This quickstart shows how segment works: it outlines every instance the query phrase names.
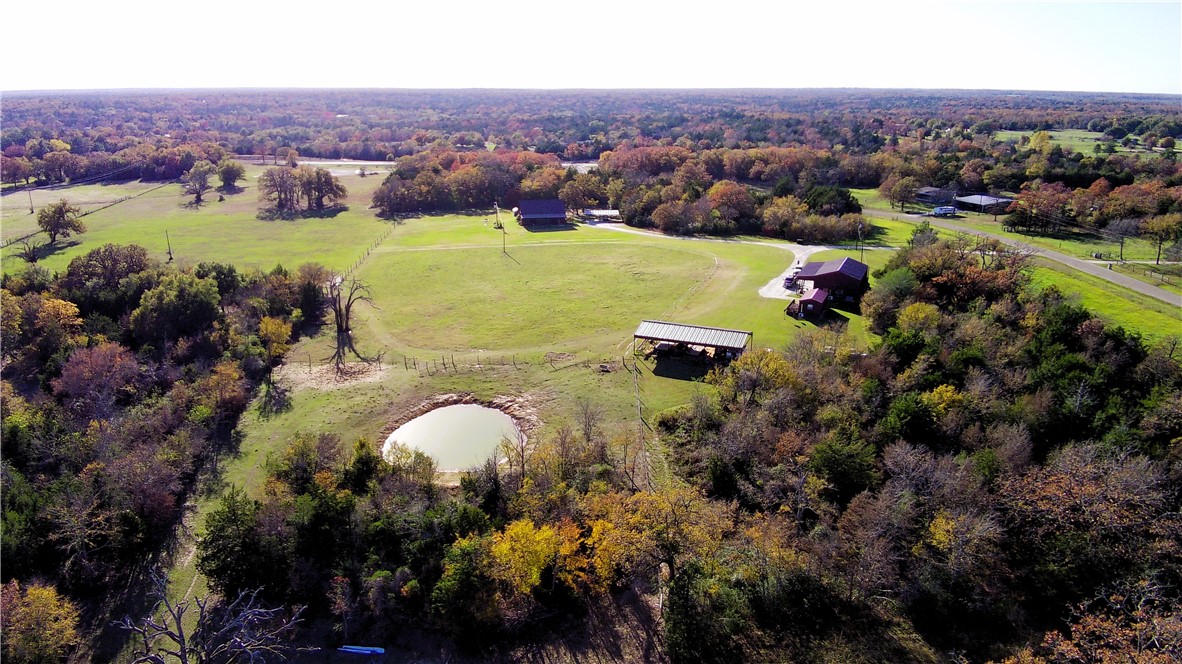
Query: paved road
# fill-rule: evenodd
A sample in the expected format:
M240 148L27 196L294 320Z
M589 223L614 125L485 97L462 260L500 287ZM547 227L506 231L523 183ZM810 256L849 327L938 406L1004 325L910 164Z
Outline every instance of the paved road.
M1000 235L974 229L943 219L925 217L933 226L949 230L995 239L1033 254L1068 266L1080 271L1100 278L1175 306L1182 307L1182 296L1107 268L1107 263L1098 264ZM888 210L865 208L863 214L873 214L898 219L902 213ZM909 221L919 219L915 215L903 214Z

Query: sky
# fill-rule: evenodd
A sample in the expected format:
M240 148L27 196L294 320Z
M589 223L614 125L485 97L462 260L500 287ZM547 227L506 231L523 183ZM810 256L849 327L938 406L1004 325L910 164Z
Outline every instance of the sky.
M1143 2L896 0L708 0L582 0L474 0L340 0L332 1L216 0L188 3L153 0L64 0L6 3L1 13L9 57L0 72L0 90L159 88L898 88L1046 90L1182 94L1182 0Z

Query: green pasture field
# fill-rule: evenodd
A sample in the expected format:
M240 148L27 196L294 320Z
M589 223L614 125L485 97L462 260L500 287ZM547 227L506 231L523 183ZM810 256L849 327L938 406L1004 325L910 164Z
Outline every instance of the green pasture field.
M906 211L896 208L891 201L881 195L876 188L865 188L863 189L850 189L851 193L863 207L863 214L868 217L872 216L878 219L887 219L884 215L891 214L893 219L897 215L909 215L932 210L934 206L916 202L907 203Z
M865 247L894 248L906 246L910 240L918 222L907 219L889 219L871 212L867 217L871 223L871 232L865 237ZM933 228L937 235L943 237L953 235L949 231L935 227Z
M1071 229L1065 229L1060 232L1042 235L1038 234L1029 234L1006 230L1001 221L993 221L992 215L969 212L962 212L960 217L947 220L953 223L977 230L993 233L1007 238L1083 259L1093 259L1093 254L1100 253L1102 260L1115 260L1121 255L1119 242L1109 240L1090 232ZM1127 260L1154 260L1157 252L1156 245L1148 241L1137 238L1130 238L1125 241L1123 256Z
M891 203L878 192L877 188L851 188L850 192L863 208L877 208L886 210L891 208Z
M1109 141L1103 133L1084 130L1071 129L1050 131L1052 144L1058 145L1086 155L1092 155L1096 145L1103 145ZM1003 130L993 133L994 140L1019 142L1022 136L1030 137L1034 131ZM1152 152L1139 145L1131 149L1122 147L1117 140L1117 152L1139 156L1160 156L1160 153Z
M1177 263L1156 265L1152 263L1113 262L1113 269L1124 274L1172 292L1182 294L1182 264Z
M1041 289L1053 285L1110 324L1122 326L1127 330L1139 332L1149 341L1171 335L1182 335L1182 309L1173 307L1154 298L1138 294L1105 281L1044 259L1036 259L1032 275L1032 286Z
M256 218L260 205L256 183L264 167L248 165L246 181L239 183L239 190L218 201L219 191L206 192L202 206L192 206L192 196L184 194L180 183L129 183L110 185L90 185L32 192L35 207L64 198L84 211L99 210L83 217L88 232L59 240L55 247L45 247L40 264L51 271L63 271L71 258L107 243L138 244L148 249L150 256L167 261L169 242L176 259L183 266L205 261L222 261L243 267L271 268L280 263L293 268L305 262L317 261L333 269L344 270L388 230L389 223L376 218L368 208L373 191L381 184L382 176L340 175L349 192L346 202L348 209L332 216L266 221ZM0 211L0 228L5 241L38 231L34 215L28 213L28 192L18 192L5 196ZM3 249L3 271L19 271L24 262L17 256L20 243ZM49 241L43 233L31 238L40 244Z

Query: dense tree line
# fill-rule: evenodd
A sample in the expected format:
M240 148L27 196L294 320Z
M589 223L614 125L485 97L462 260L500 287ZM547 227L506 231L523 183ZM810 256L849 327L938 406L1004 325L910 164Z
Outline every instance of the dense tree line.
M217 164L222 154L339 158L389 160L437 149L480 152L490 148L537 151L575 160L595 160L604 152L653 145L675 145L692 150L802 147L830 153L835 163L853 158L840 185L875 186L889 173L869 174L861 158L917 140L941 163L950 152L948 144L986 141L998 129L1064 129L1089 127L1146 146L1165 146L1182 137L1182 122L1173 99L1161 96L1029 94L1020 98L989 92L904 93L887 91L805 91L705 93L681 91L601 94L514 91L473 93L349 91L264 92L171 93L31 96L12 95L4 109L4 129L0 136L6 182L63 180L128 174L147 179L177 178L201 158ZM1144 165L1119 154L1085 155L1116 160L1106 174L1103 167L1066 163L1059 178L1084 187L1099 178L1138 170ZM923 165L932 186L946 185L972 156L952 170ZM1017 190L1007 180L1002 170L991 188ZM834 103L841 107L841 113L824 112ZM971 180L962 184L971 190L981 185Z
M27 145L30 140L57 139L73 145L75 154L120 151L129 140L142 141L167 137L182 143L216 143L237 154L272 154L288 147L307 157L383 160L441 146L480 150L488 143L511 149L534 149L575 159L591 159L629 139L689 140L697 147L745 147L798 144L827 148L839 144L863 153L873 152L891 137L956 127L982 134L1001 129L1088 129L1181 138L1182 128L1175 100L1167 96L1102 94L1026 93L1019 96L987 91L898 91L852 90L579 92L575 91L202 91L188 92L122 92L45 95L15 93L6 96L0 149Z
M954 191L1012 191L1017 200L1005 222L1013 228L1040 231L1077 227L1113 234L1113 221L1137 220L1129 235L1146 234L1151 218L1182 212L1182 179L1178 164L1171 160L1087 155L1054 147L1037 134L1030 147L1001 144L980 136L960 140L920 138L902 140L867 157L804 147L697 150L677 145L635 145L630 141L599 156L598 169L587 174L563 169L553 157L527 152L464 153L441 148L398 159L372 202L382 215L392 215L488 206L491 200L510 207L522 198L559 197L572 209L602 206L618 209L627 223L675 234L749 232L788 239L833 242L855 238L862 208L846 187L877 187L893 205L911 202L921 186L934 186ZM1177 240L1177 233L1157 230L1163 244ZM1067 182L1085 183L1074 189Z
M13 580L12 592L45 593L43 580L89 606L87 620L102 619L93 601L142 570L140 566L170 540L182 506L196 480L231 443L238 417L278 356L266 335L268 319L286 322L286 333L320 317L327 271L313 264L297 271L240 272L230 265L203 263L191 270L180 270L153 262L142 247L105 245L73 259L64 271L54 275L33 264L18 274L5 273L0 298L3 339L2 425L3 527L4 582ZM8 620L9 588L5 586L5 646L22 638L51 638L36 630L53 627ZM44 661L34 654L5 650L6 661Z
M834 242L855 236L860 208L844 189L877 187L892 204L907 205L922 186L952 191L1006 193L1018 196L1010 226L1038 233L1074 225L1115 238L1144 234L1168 247L1178 238L1148 220L1182 211L1182 174L1174 150L1182 131L1182 116L1168 97L1082 94L1069 103L1063 94L1045 93L1021 99L989 92L909 93L878 91L688 92L587 94L551 92L376 92L239 93L210 91L192 94L16 97L6 105L0 168L5 182L47 184L105 179L173 179L182 177L199 204L215 163L226 187L226 156L252 154L294 167L299 156L385 160L397 165L372 202L383 215L515 205L520 198L561 196L572 209L603 204L620 210L626 222L674 233L761 233L787 239ZM275 208L290 212L302 197L316 211L333 200L330 180L271 172L267 181ZM1086 128L1104 133L1090 154L1053 144L1048 129ZM562 172L558 159L599 160L599 173ZM1017 142L995 140L998 129L1038 129ZM1114 151L1117 143L1158 150L1159 156L1137 156ZM29 110L47 105L63 109L52 121ZM114 125L101 114L111 107L127 113ZM841 113L822 112L840 100ZM282 111L267 106L283 98Z

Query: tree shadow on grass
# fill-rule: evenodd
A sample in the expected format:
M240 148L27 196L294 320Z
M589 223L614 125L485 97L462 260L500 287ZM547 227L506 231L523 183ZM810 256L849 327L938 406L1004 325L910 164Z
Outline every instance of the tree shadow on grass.
M407 220L423 218L432 215L442 214L441 212L435 211L419 211L415 212L401 212L389 214L377 213L378 218L396 225L404 224Z
M870 232L863 234L863 245L877 247L891 246L889 234L888 230L884 227L873 224L869 224Z
M521 226L525 231L533 233L544 232L571 231L576 229L576 225L573 223L566 223L562 224L538 225Z
M171 548L123 567L118 580L110 584L110 592L97 601L85 603L79 631L93 635L88 642L93 649L93 661L116 661L131 638L131 634L113 623L124 616L140 617L148 614L155 603L155 599L150 592L153 585L151 581L153 572L164 566L177 552ZM175 527L179 529L184 527L179 518ZM178 539L174 536L168 539L175 543Z
M275 383L266 383L262 397L257 410L260 418L265 419L290 411L293 407L290 392L286 387Z
M244 435L238 427L230 428L226 425L215 427L211 440L212 445L200 470L195 485L195 494L205 498L215 498L221 495L229 485L225 477L224 461L239 456Z
M257 219L265 221L293 221L301 219L320 219L333 218L349 209L349 205L333 205L322 209L302 210L282 210L272 207L260 210L256 216Z
M21 253L26 262L35 263L77 246L81 244L80 239L72 239L70 240L60 240L56 242L38 244L30 243L26 251L23 247ZM28 257L24 256L28 253ZM29 260L30 256L33 260Z
M655 363L652 369L653 375L677 380L696 381L703 379L712 367L713 363L710 359L701 357L664 355L655 355Z

